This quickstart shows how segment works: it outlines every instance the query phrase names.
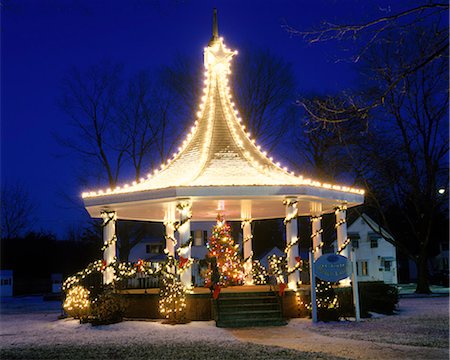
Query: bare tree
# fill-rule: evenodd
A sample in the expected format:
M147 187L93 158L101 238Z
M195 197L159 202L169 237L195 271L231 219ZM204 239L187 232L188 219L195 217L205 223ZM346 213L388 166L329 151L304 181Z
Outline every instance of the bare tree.
M295 105L296 95L295 77L291 65L279 57L266 50L249 48L247 51L239 53L234 62L231 82L233 87L234 96L233 96L244 123L250 133L269 151L277 145L293 123L298 111ZM164 80L178 97L173 100L178 101L186 117L180 120L184 128L190 125L196 114L201 94L203 76L201 72L203 68L201 62L196 62L186 56L179 55L174 63L163 68Z
M31 231L33 225L35 220L34 214L36 207L31 198L30 194L23 185L19 183L16 183L12 185L6 184L2 184L0 204L1 204L1 237L4 239L10 239L22 236Z
M391 74L391 81L373 97L363 99L356 94L347 95L345 103L338 106L332 103L323 102L319 99L309 100L304 98L298 102L316 121L325 122L338 122L347 121L358 118L364 121L368 120L370 111L384 104L387 96L399 86L405 78L412 76L423 68L430 66L436 61L447 54L449 45L448 30L448 3L440 3L431 1L421 5L407 8L396 13L385 15L363 23L347 24L335 24L325 21L319 28L310 30L300 30L285 23L284 28L292 35L302 37L311 44L332 41L338 41L342 43L350 42L352 48L357 49L350 60L356 63L364 59L371 50L382 45L388 35L394 31L397 35L395 40L400 50L410 34L418 27L433 24L433 36L429 38L428 51L422 55L418 53L408 59L403 68L396 68L395 72Z
M270 152L280 141L293 124L298 111L295 106L296 92L295 78L291 65L283 59L267 50L249 48L237 57L233 79L234 95L237 106L250 133Z
M119 129L118 124L118 94L121 83L120 79L122 67L118 65L111 65L106 62L92 67L83 72L73 67L62 81L62 96L60 100L60 106L71 118L71 124L74 130L70 138L59 138L60 142L65 146L75 151L94 168L102 170L89 175L105 175L110 187L114 188L118 180L120 169L123 163L127 139Z

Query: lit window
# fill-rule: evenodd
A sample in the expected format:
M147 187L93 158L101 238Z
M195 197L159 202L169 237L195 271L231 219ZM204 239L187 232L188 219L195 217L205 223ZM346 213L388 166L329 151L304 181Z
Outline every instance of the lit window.
M158 243L159 244L146 244L146 253L149 254L157 254L161 253L162 249L162 245Z
M207 231L205 230L194 230L196 231L191 231L191 236L193 239L193 245L196 246L202 246L206 245L207 241Z
M368 262L366 261L359 261L361 262L357 262L357 275L360 276L368 276Z

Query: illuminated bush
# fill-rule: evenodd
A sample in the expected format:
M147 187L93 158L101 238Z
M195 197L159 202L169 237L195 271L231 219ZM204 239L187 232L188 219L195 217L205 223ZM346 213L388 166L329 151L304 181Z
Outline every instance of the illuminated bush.
M89 296L90 292L85 288L79 285L78 285L69 289L67 292L63 307L69 316L79 319L82 319L88 317L90 313L90 303Z

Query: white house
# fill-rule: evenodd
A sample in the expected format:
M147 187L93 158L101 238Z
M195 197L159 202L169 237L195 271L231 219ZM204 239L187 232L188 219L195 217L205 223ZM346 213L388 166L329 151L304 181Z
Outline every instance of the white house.
M355 219L348 218L348 236L355 251L357 262L357 273L359 281L383 281L389 284L398 284L396 250L394 246L385 239L392 237L386 230L382 228L372 219L367 214L363 214L355 217ZM335 240L333 246L335 251L337 246Z

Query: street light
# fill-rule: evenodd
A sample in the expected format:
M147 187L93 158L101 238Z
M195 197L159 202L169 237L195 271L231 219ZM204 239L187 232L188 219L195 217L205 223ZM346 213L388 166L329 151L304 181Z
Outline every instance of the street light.
M444 194L446 190L444 189L446 188L440 188L438 191L438 193L442 195L443 194Z

